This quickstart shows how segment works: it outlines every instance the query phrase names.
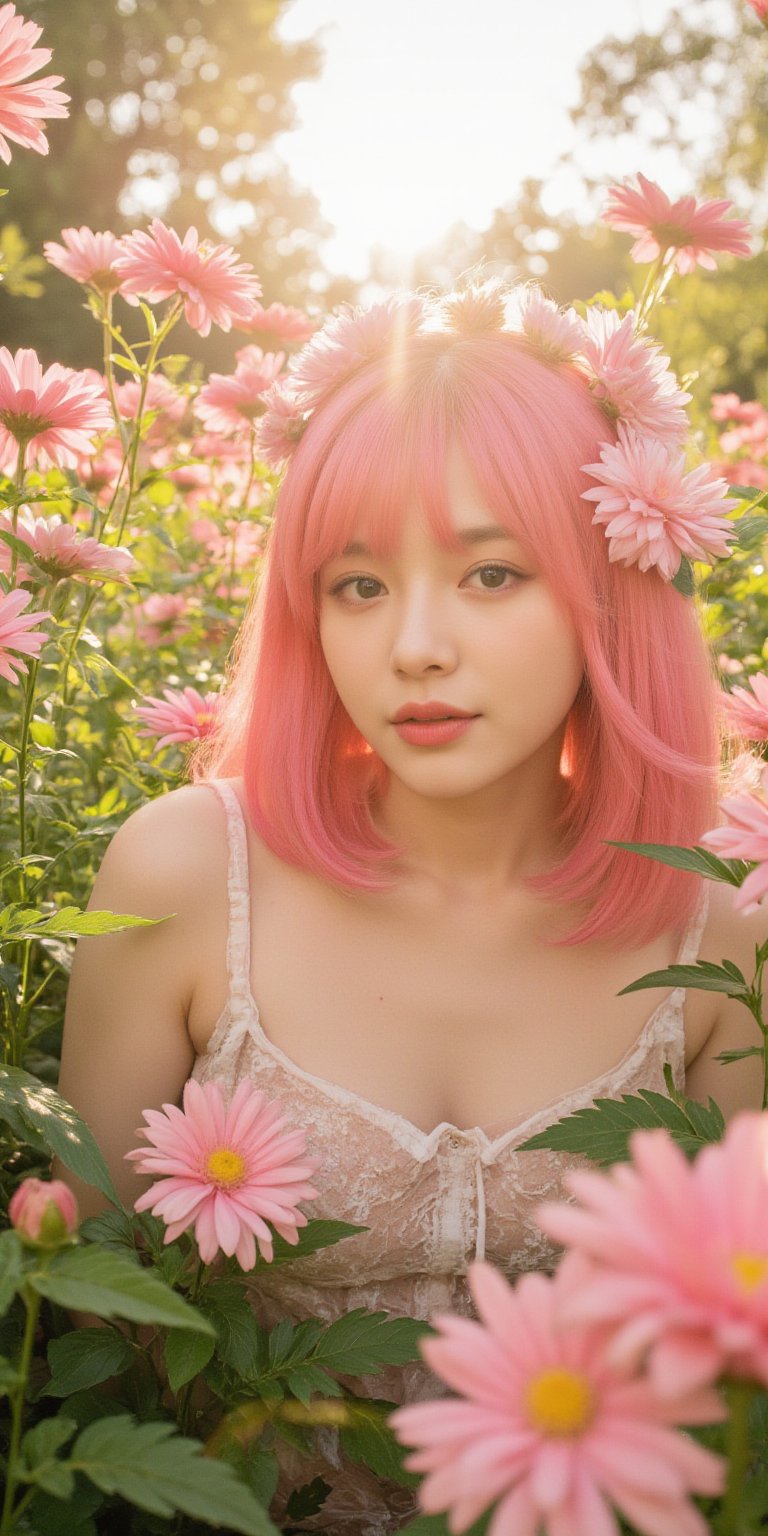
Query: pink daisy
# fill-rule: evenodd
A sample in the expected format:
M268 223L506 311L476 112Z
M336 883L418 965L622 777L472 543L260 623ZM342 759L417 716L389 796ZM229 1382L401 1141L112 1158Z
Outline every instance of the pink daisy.
M240 1082L227 1106L218 1082L199 1083L191 1078L183 1088L183 1109L164 1103L162 1112L150 1109L143 1111L147 1125L136 1132L153 1144L151 1151L141 1148L128 1152L125 1157L136 1162L138 1173L164 1176L136 1199L135 1211L151 1210L166 1223L166 1245L193 1225L200 1258L210 1264L220 1251L229 1256L235 1254L242 1269L249 1272L256 1264L256 1241L263 1260L273 1260L273 1235L267 1222L291 1245L298 1244L298 1229L307 1225L307 1216L298 1209L298 1201L316 1199L319 1193L307 1180L319 1166L318 1160L304 1156L305 1130L284 1131L285 1120L278 1101L270 1101L247 1080Z
M122 248L120 240L111 231L95 232L85 226L78 228L71 227L61 230L63 245L50 241L44 244L44 254L49 263L78 282L88 285L105 293L113 292L121 282L112 265Z
M52 616L47 610L24 614L23 611L32 600L31 594L17 587L0 597L0 676L13 683L18 683L20 673L27 674L28 668L18 655L9 654L14 651L37 658L46 638L45 634L31 632L32 628Z
M726 720L735 732L753 741L768 741L768 674L759 672L748 679L748 687L752 690L751 695L746 688L736 687L728 694L724 694L721 701Z
M169 744L185 743L203 738L213 731L221 706L223 696L213 692L202 695L193 687L186 687L181 691L167 688L163 690L163 699L149 695L145 704L137 707L135 713L145 724L145 729L137 731L140 737L161 736L156 748L157 752Z
M60 467L75 467L78 453L87 453L94 435L108 428L113 420L105 391L81 373L54 363L44 372L37 354L31 349L19 349L14 356L4 347L0 347L0 462L5 468L15 463L18 444L28 445L29 456Z
M58 514L47 518L37 518L26 508L22 508L17 520L16 537L27 544L39 577L44 576L49 582L65 578L86 579L90 577L125 582L136 567L136 560L129 550L101 543L94 537L82 536ZM12 514L3 511L0 515L0 528L13 533ZM10 548L4 544L0 556L0 565L4 570L10 567ZM34 574L32 567L27 566L27 574Z
M715 479L707 463L685 474L685 455L652 438L639 435L619 423L617 444L602 444L600 462L581 467L600 484L582 493L583 499L598 503L591 522L604 525L609 544L609 561L622 560L625 566L636 563L643 572L655 564L665 580L672 580L680 566L681 554L692 560L708 561L731 553L726 540L735 537L733 526L722 514L739 504L736 499L725 497L726 481Z
M738 421L751 423L766 416L765 408L758 401L744 401L734 392L727 393L712 393L711 417L717 422Z
M54 88L61 84L63 76L49 76L33 81L27 78L50 61L53 52L47 48L34 48L35 44L42 33L42 28L18 15L14 4L0 5L0 158L7 164L12 159L8 140L42 154L48 154L49 146L45 133L40 125L41 118L67 118L69 96Z
M285 360L285 353L265 354L256 346L249 346L239 350L237 365L234 375L228 376L212 373L195 400L195 412L209 429L215 432L236 432L252 426L254 421L264 410L264 394L276 380Z
M192 523L189 530L193 538L204 544L213 559L233 564L238 571L250 565L262 554L265 530L263 526L244 519L229 518L222 529L210 519L202 518Z
M289 364L289 383L305 410L316 405L325 394L363 363L387 347L396 347L398 334L407 335L416 332L425 314L425 302L416 296L395 294L384 301L366 308L347 306L342 312L328 320Z
M670 251L674 251L673 264L681 275L694 271L697 263L708 270L717 268L713 252L731 254L745 259L751 256L749 225L743 220L725 217L732 204L727 200L706 200L698 203L693 196L687 195L672 202L657 184L638 173L639 189L627 184L610 188L603 219L612 228L638 236L630 254L637 262L649 262Z
M187 621L188 599L182 594L172 594L152 593L145 601L138 605L137 612L139 619L136 629L137 636L142 642L153 646L168 643L181 637L189 632L190 626Z
M285 382L274 384L264 396L265 412L259 422L257 430L257 445L260 456L265 463L277 470L289 459L307 424L308 416L302 401Z
M640 432L646 432L666 441L681 441L688 431L688 419L684 408L691 396L680 389L675 374L668 368L669 358L656 346L637 334L632 312L621 318L617 312L593 307L587 310L582 345L583 367L593 394L612 419L617 418Z
M316 331L316 322L312 320L300 309L274 302L267 309L257 304L249 321L237 327L250 333L260 333L267 348L293 343L304 344Z
M678 1423L699 1424L723 1419L725 1410L714 1391L691 1392L672 1403L658 1399L647 1380L629 1377L606 1362L604 1329L598 1326L559 1327L559 1302L567 1286L568 1260L553 1279L540 1274L523 1274L513 1290L497 1269L482 1260L469 1265L468 1282L481 1322L444 1313L430 1319L439 1336L422 1338L419 1346L429 1367L461 1397L405 1406L388 1419L399 1441L419 1448L403 1462L408 1471L427 1473L417 1496L426 1514L448 1511L450 1532L462 1532L498 1499L486 1536L618 1536L614 1506L645 1536L706 1536L708 1527L686 1497L689 1492L717 1494L723 1486L723 1461L671 1426Z
M555 361L571 360L582 351L585 338L584 323L575 311L563 311L536 287L529 287L524 290L519 302L519 323L523 332L531 343Z
M140 296L152 304L177 295L183 298L187 323L202 336L207 336L214 323L227 333L234 325L249 321L262 288L250 264L239 262L232 247L199 241L196 227L189 227L182 242L177 233L156 218L151 221L149 233L137 229L121 239L122 253L115 259L114 268L120 279L120 291L129 303L136 304Z
M747 860L758 865L748 875L734 895L733 906L747 915L757 911L761 902L768 893L768 765L761 772L761 794L749 794L746 798L726 797L720 803L720 808L730 820L731 826L721 826L705 833L699 839L700 843L721 857Z
M637 1130L630 1138L631 1161L602 1172L575 1169L565 1174L566 1186L578 1203L546 1203L538 1208L537 1223L552 1239L568 1246L572 1281L560 1313L565 1327L599 1322L609 1329L608 1357L620 1367L629 1367L650 1352L650 1375L656 1389L664 1397L700 1389L725 1374L768 1384L768 1113L742 1112L733 1118L722 1141L704 1146L692 1164L665 1130Z

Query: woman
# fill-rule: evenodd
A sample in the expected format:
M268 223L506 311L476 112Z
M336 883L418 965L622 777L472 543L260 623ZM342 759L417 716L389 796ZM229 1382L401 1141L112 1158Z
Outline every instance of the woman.
M287 387L273 389L260 440L273 462L288 458L257 596L241 635L221 730L194 761L191 783L145 806L124 824L106 854L90 904L172 921L79 944L72 972L60 1087L93 1128L126 1201L145 1188L125 1161L143 1108L177 1100L188 1075L233 1086L247 1075L307 1131L307 1153L320 1158L310 1216L349 1220L368 1230L266 1277L251 1292L259 1321L337 1316L357 1306L420 1317L448 1309L473 1314L464 1276L470 1259L485 1256L509 1274L554 1264L555 1253L534 1224L537 1202L557 1195L571 1157L519 1149L528 1136L596 1097L664 1087L664 1063L692 1096L714 1094L727 1114L761 1101L751 1061L720 1068L717 1053L753 1043L745 1011L715 993L617 993L634 978L679 960L729 955L747 969L765 924L733 913L730 891L608 845L611 840L692 844L715 822L719 758L715 674L693 603L670 584L680 556L665 527L635 542L606 522L599 481L615 444L680 443L684 399L657 352L615 317L562 314L538 295L490 282L440 300L408 295L331 321L295 359ZM333 1431L320 1431L317 1463L281 1444L276 1520L289 1488L323 1474L333 1490L308 1529L376 1536L398 1529L415 1509L413 1493L340 1459ZM422 1365L344 1381L353 1391L397 1403L441 1390ZM705 547L689 540L689 553L724 552L723 531L710 504ZM615 398L617 346L630 384ZM77 1187L86 1212L98 1209L98 1196Z

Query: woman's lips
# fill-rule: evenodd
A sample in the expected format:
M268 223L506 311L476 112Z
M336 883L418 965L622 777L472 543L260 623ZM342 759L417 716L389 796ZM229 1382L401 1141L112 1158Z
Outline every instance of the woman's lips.
M394 729L408 744L427 746L439 745L451 741L465 733L478 717L472 716L426 721L404 721L394 723Z

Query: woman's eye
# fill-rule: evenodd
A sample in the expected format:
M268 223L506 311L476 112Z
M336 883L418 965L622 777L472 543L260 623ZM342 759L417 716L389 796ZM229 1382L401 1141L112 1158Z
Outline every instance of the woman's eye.
M367 598L378 596L377 589L383 586L376 578L352 576L345 578L331 588L331 594L354 606L363 606ZM493 563L487 563L468 574L467 580L474 576L483 576L490 575L491 581L482 583L482 590L489 591L511 590L511 583L504 587L504 578L508 576L518 581L524 580L523 576L511 567ZM347 590L357 588L358 602L346 595Z
M508 566L497 564L485 564L471 572L469 576L484 575L488 573L499 580L485 586L485 590L502 590L502 581L505 576L515 577L519 580L523 579L518 572Z
M381 583L372 578L364 577L348 577L333 586L331 590L333 596L345 594L348 588L357 587L380 587ZM371 594L369 590L366 596L376 595L376 593ZM352 600L345 596L344 600L348 602Z

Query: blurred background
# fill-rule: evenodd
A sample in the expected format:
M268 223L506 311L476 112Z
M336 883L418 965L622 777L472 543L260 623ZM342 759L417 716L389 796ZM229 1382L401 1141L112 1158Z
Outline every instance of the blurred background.
M729 197L760 236L768 219L765 143L768 105L768 37L746 0L691 0L679 8L665 0L553 0L534 6L506 0L253 0L25 0L24 14L39 24L72 100L69 118L49 124L50 156L17 155L1 176L11 195L0 204L1 242L10 269L0 294L2 341L76 367L99 364L97 328L74 300L71 282L41 260L42 243L70 225L125 232L157 215L183 233L187 226L235 246L261 276L265 305L276 299L319 315L346 299L371 298L400 284L449 283L477 264L537 278L554 298L565 302L638 281L628 255L631 241L598 223L606 187L641 170L670 193ZM726 387L749 399L766 393L768 258L761 255L687 278L655 323L679 371L698 371L701 398ZM230 367L236 342L218 332L204 341L185 330L183 347L210 367Z

